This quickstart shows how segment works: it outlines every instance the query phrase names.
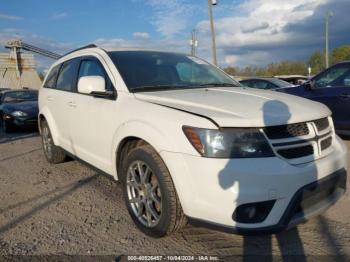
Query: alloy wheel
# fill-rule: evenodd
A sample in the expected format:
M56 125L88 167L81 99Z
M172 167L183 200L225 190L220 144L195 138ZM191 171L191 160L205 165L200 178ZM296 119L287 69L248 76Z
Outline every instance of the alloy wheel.
M137 161L132 162L128 169L127 176L127 181L126 181L128 200L134 214L141 223L146 226L151 228L156 226L159 222L161 218L162 212L162 204L161 191L159 185L158 180L156 176L152 170L145 162L137 160Z
M53 142L49 128L45 125L42 130L42 136L43 146L45 153L49 159L50 158L52 157Z

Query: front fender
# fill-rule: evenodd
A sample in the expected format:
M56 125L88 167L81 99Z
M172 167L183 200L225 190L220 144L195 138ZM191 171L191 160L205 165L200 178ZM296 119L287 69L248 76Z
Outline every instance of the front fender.
M116 180L118 179L117 168L117 152L120 145L123 140L128 137L134 137L139 138L143 140L149 144L159 153L162 151L172 151L172 152L176 151L175 145L171 141L169 136L160 130L152 126L145 122L141 121L129 121L120 126L116 131L114 136L112 145L113 145L111 154L112 158L111 160L113 164L113 175Z

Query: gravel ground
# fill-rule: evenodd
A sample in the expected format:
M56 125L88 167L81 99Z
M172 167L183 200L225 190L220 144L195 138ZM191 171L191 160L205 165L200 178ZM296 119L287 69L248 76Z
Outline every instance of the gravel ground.
M350 255L350 198L349 193L333 207L324 214L311 220L295 229L272 236L258 236L246 237L218 232L207 229L187 226L180 232L164 239L150 239L137 230L128 215L122 200L122 190L120 184L105 176L100 175L76 161L71 161L57 165L49 165L42 154L40 139L37 133L15 133L10 135L0 134L0 255L108 255L114 256L125 255L210 255L219 256L223 260L231 260L230 256L248 255L269 258L273 255L280 259L292 259L305 261L305 258L323 258L328 259L332 256L345 260L341 255Z

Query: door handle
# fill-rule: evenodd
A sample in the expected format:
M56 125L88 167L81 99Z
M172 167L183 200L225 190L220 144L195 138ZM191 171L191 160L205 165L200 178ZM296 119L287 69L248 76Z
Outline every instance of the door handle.
M76 103L72 102L74 101L69 101L71 102L68 102L68 105L71 107L76 107L77 106Z
M47 96L47 100L49 101L53 101L53 97L49 96Z
M342 94L341 93L340 98L345 99L350 99L350 94Z

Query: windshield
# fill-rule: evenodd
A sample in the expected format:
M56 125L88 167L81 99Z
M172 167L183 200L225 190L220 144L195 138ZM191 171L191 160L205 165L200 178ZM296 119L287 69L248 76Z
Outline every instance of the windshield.
M17 91L15 92L9 92L4 94L3 101L5 103L10 103L26 101L37 101L38 99L38 92L34 91Z
M279 79L275 78L271 78L271 80L270 81L280 87L289 87L293 85L293 84L290 83L286 81Z
M114 63L118 69L124 81L131 92L136 92L162 90L166 90L178 88L182 89L189 88L197 88L221 86L230 86L235 87L242 86L220 70L199 58L182 54L160 52L144 51L116 51L109 53Z

